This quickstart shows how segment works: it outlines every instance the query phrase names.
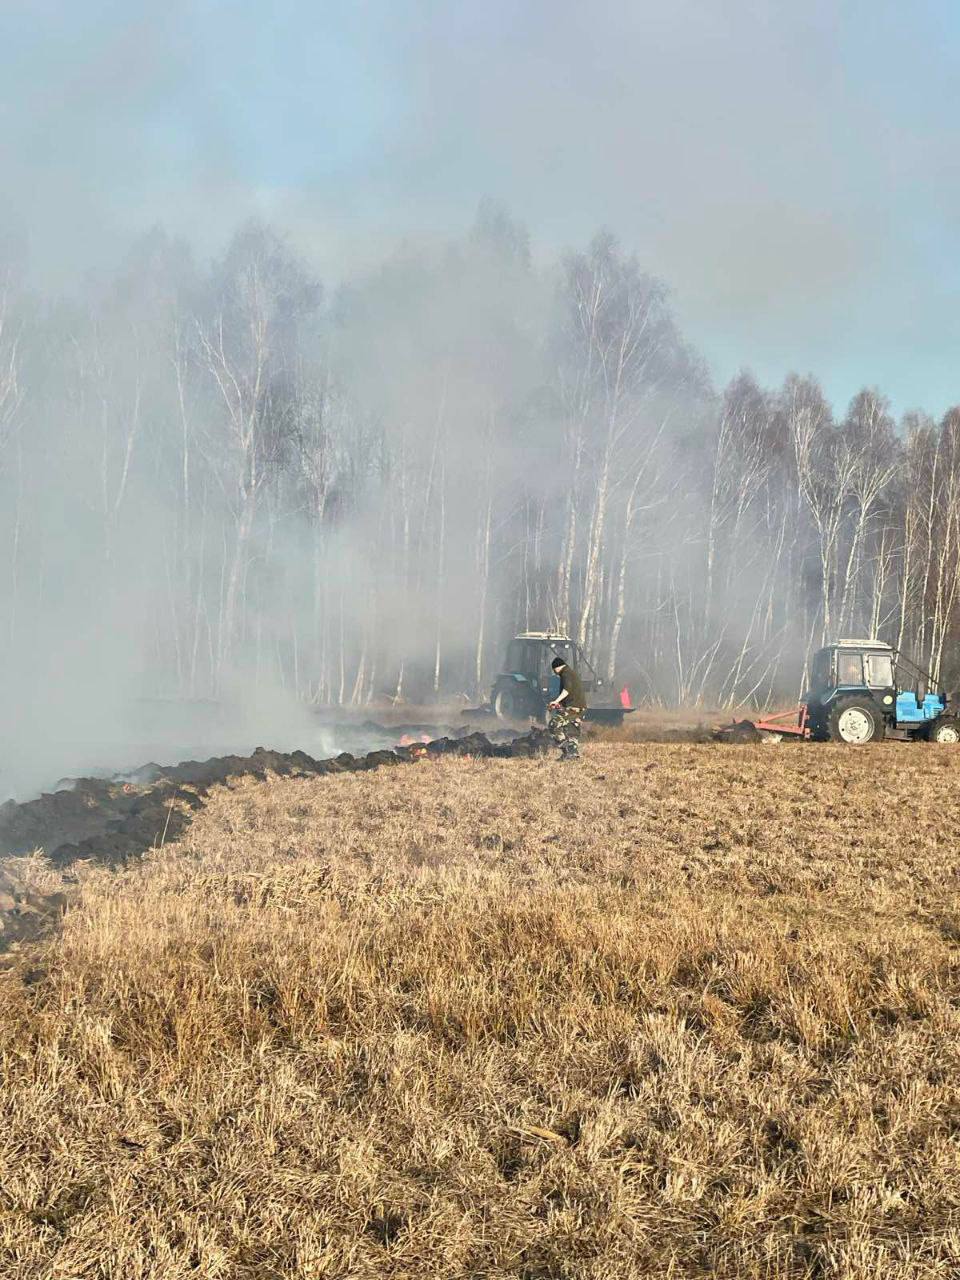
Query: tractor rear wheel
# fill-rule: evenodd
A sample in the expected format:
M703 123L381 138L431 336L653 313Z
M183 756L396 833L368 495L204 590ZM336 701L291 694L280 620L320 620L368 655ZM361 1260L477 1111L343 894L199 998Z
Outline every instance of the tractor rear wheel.
M529 701L526 695L510 688L505 688L496 694L494 701L494 709L497 716L500 720L523 720L532 714L529 710Z
M939 718L931 728L929 734L929 741L941 744L955 744L960 743L960 718L947 716Z
M863 745L872 741L879 741L884 737L885 727L882 715L870 701L854 697L839 699L831 708L829 718L829 736L832 741L853 745Z

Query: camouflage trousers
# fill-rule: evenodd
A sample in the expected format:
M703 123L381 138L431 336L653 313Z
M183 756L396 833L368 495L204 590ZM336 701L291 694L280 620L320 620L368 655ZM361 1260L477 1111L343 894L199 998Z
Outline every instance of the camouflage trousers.
M562 705L551 711L547 727L550 736L559 748L562 758L577 758L579 754L579 739L583 716L582 710L578 708L565 709Z

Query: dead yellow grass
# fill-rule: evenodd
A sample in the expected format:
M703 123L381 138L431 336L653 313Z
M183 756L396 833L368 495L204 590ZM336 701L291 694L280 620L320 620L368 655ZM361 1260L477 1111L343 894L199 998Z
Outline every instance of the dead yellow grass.
M0 974L0 1275L11 1279L355 1277L825 1277L899 1280L960 1275L960 891L957 880L959 751L912 745L870 748L608 745L588 746L584 763L455 760L305 781L243 783L216 793L183 842L118 875L90 869L60 937Z

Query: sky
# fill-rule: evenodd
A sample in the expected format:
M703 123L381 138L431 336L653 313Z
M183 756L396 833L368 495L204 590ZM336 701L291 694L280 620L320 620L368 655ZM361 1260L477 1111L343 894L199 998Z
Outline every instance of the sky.
M400 239L463 233L484 196L501 201L527 226L543 259L608 228L671 288L681 327L705 355L719 385L744 366L774 385L790 370L816 373L839 408L863 385L880 386L898 411L919 407L938 414L960 396L960 5L951 0L617 0L192 0L0 0L0 234L39 286L70 289L88 270L109 267L136 234L159 223L212 256L244 218L260 214L284 228L329 283L374 263Z

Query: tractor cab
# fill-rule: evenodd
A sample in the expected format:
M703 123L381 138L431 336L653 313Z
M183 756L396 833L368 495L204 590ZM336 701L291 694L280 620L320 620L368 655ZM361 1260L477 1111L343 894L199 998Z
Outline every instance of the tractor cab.
M559 681L551 667L552 661L559 657L579 673L589 700L587 719L621 724L625 712L631 710L628 699L624 698L619 706L596 706L594 695L604 687L579 644L562 633L529 631L518 634L508 644L503 668L497 677L491 696L492 709L503 720L544 719L548 702L559 693Z
M842 639L815 652L811 663L809 689L802 699L812 737L859 745L888 736L904 739L922 737L942 743L960 740L955 718L947 714L948 700L937 682L888 644L878 640Z
M848 690L859 692L867 690L882 698L895 691L894 652L891 646L875 641L842 640L816 651L812 659L810 673L810 698L815 705L826 706L841 693Z

